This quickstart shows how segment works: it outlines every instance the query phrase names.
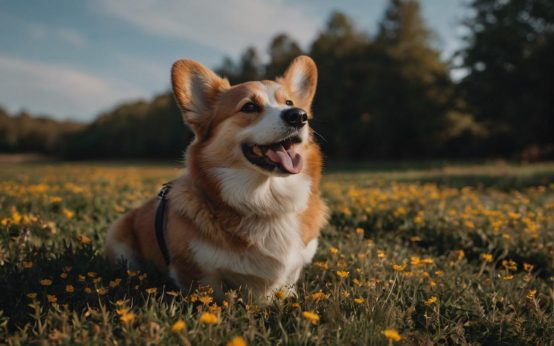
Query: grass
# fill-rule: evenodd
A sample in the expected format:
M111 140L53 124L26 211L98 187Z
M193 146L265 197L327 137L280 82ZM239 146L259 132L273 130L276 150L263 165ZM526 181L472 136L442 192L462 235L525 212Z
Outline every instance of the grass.
M161 184L178 174L177 169L152 165L127 167L94 163L74 165L56 164L13 165L0 167L0 341L10 345L37 343L54 344L267 344L386 344L396 342L403 344L545 344L554 339L554 164L515 166L506 164L470 165L399 171L350 170L345 173L330 171L323 183L323 193L332 211L330 226L324 229L314 263L307 267L299 282L299 297L285 300L277 296L272 306L260 307L231 291L221 305L213 302L209 287L186 296L153 271L129 272L122 266L110 266L102 256L106 227L119 215L156 192Z

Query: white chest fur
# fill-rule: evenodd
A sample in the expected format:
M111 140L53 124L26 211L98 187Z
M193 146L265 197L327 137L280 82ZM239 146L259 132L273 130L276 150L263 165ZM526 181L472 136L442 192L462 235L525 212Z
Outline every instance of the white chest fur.
M234 284L247 286L260 294L267 295L284 286L292 286L297 281L303 266L311 261L317 247L317 238L305 246L302 240L298 214L306 209L311 187L311 179L301 174L284 178L274 177L267 179L249 170L219 169L215 173L220 183L222 197L225 201L239 210L246 216L236 231L249 242L250 246L246 250L238 252L223 248L198 240L192 241L190 247L195 259L201 268L208 273L208 280L216 284L218 280L232 281Z

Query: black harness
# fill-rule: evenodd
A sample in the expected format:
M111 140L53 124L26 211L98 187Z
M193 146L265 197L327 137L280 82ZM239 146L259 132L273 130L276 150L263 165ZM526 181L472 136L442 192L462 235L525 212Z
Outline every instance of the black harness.
M168 200L167 196L171 188L171 183L165 183L162 187L158 195L159 203L156 211L155 222L155 230L157 242L161 252L164 258L166 265L170 265L170 259L168 250L164 235L165 227L165 208Z

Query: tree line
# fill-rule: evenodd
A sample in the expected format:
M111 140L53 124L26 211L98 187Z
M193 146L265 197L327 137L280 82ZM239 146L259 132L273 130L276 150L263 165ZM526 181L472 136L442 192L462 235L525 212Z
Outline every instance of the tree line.
M268 45L269 62L264 63L258 51L252 47L247 48L236 61L226 57L216 71L234 84L249 80L272 79L281 74L292 59L301 54L309 55L317 62L319 73L318 90L313 104L314 118L312 125L327 156L338 159L396 159L494 157L536 159L552 157L554 153L554 3L550 0L472 0L467 4L472 10L463 23L465 28L464 45L449 61L443 61L434 45L437 36L426 25L420 13L420 3L415 0L390 0L377 31L369 34L357 28L355 23L343 13L334 12L309 47L304 51L293 37L283 34L276 35ZM51 153L70 159L95 158L179 158L193 134L183 125L171 93L167 92L148 102L142 101L125 104L99 116L93 123L76 130L59 131L57 143ZM454 68L465 76L455 81L450 75ZM3 125L0 117L0 134Z

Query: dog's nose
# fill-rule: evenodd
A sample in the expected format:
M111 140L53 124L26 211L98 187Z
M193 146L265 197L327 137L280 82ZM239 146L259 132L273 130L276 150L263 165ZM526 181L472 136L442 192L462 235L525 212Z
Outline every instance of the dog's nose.
M291 108L283 111L282 110L281 116L284 121L288 124L294 127L299 128L303 127L307 122L308 118L307 113L303 110L299 108Z

